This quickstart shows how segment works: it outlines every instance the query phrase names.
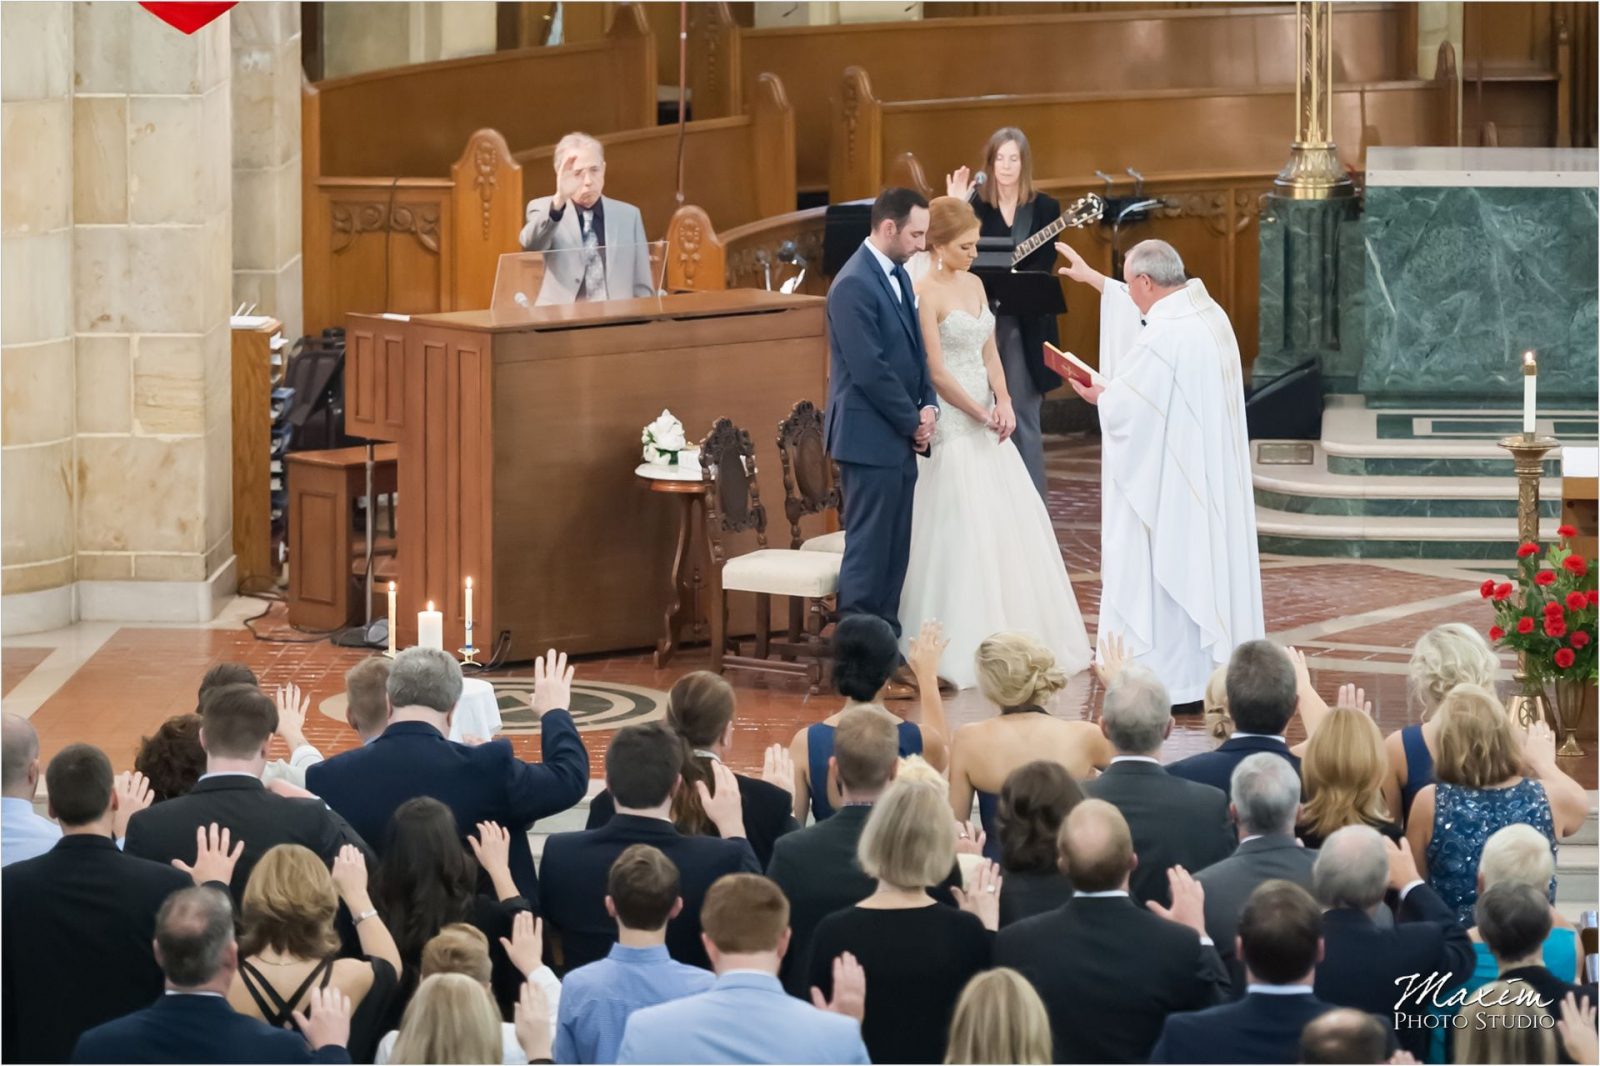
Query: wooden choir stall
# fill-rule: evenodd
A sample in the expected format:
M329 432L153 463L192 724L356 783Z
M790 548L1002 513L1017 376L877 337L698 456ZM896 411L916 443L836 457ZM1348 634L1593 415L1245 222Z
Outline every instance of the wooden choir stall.
M798 399L826 400L827 356L823 299L745 289L517 310L514 315L477 311L402 316L347 315L346 426L352 436L398 443L398 648L416 643L417 614L430 600L444 615L446 648L462 646L465 578L473 578L474 640L482 662L505 640L504 661L528 660L550 647L578 654L650 647L660 638L680 509L637 483L642 428L670 408L694 446L720 416L747 427L755 444L762 501L782 524L783 480L775 443L778 425ZM751 631L736 606L731 632Z

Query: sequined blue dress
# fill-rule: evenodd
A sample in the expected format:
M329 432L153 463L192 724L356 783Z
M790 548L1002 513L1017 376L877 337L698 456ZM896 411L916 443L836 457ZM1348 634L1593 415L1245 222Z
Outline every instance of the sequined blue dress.
M1500 828L1517 823L1527 823L1550 839L1553 854L1556 847L1551 809L1541 782L1525 779L1508 788L1474 789L1442 783L1436 785L1434 826L1426 857L1429 883L1454 910L1463 926L1472 926L1477 893L1477 870L1486 839ZM1554 878L1547 889L1553 903L1555 896Z

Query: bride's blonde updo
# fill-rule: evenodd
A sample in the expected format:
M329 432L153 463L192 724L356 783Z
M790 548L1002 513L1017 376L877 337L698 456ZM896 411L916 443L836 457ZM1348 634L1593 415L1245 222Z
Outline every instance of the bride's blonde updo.
M925 241L931 254L936 247L949 245L969 231L978 227L979 223L974 210L965 198L942 196L933 199L929 205L929 223Z
M977 649L976 660L979 686L985 697L1003 709L1038 706L1067 685L1069 676L1058 667L1051 651L1029 636L1018 633L998 633L984 640Z

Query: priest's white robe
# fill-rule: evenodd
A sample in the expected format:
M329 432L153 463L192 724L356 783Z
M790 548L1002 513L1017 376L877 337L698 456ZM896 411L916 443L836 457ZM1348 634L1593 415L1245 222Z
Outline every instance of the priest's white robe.
M1259 562L1240 355L1231 323L1197 278L1155 303L1142 322L1124 283L1108 279L1102 296L1100 370L1107 386L1098 403L1102 437L1102 592L1097 633L1121 635L1131 660L1147 666L1162 680L1174 705L1200 700L1211 671L1227 662L1237 644L1264 636Z

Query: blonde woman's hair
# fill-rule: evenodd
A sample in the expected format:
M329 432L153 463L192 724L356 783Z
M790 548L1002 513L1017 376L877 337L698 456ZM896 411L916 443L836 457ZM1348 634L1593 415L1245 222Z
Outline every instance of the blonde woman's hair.
M1548 1011L1536 1003L1534 990L1523 982L1515 984L1497 980L1474 991L1459 1011L1461 1022L1455 1030L1453 1062L1494 1066L1505 1064L1552 1064L1556 1062L1557 1044L1553 1019Z
M428 977L421 982L405 1010L389 1062L396 1064L420 1064L437 1063L498 1065L503 1059L503 1042L500 1013L484 986L464 974L440 973Z
M1438 782L1475 789L1488 788L1525 773L1519 739L1506 711L1492 690L1464 683L1452 690L1439 705L1438 752L1435 761L1435 777Z
M946 786L917 780L902 780L897 777L874 805L858 842L857 858L864 873L899 888L924 888L941 883L955 865L955 826L949 809Z
M933 198L929 203L929 224L925 242L929 251L951 244L966 233L979 228L979 222L970 204L965 199L947 196Z
M1036 990L1018 971L1004 966L974 975L961 993L951 1021L948 1047L944 1062L948 1064L1044 1064L1054 1061L1051 1029L1047 1012Z
M1227 666L1223 665L1216 668L1207 680L1203 701L1203 722L1210 746L1214 749L1227 740L1234 733L1235 726L1228 708L1226 689Z
M253 868L241 900L240 956L249 958L266 949L304 959L323 959L337 955L342 944L333 924L339 900L329 869L314 852L298 844L281 844L270 848Z
M986 698L1004 709L1041 705L1068 684L1068 676L1057 665L1052 653L1032 637L1015 632L995 634L981 643L976 654L979 687Z
M1339 828L1387 821L1390 816L1381 792L1388 769L1381 730L1367 714L1352 708L1334 707L1309 740L1300 771L1308 797L1302 809L1301 826L1324 838Z
M482 931L467 923L452 923L446 925L433 937L424 944L420 962L420 976L424 979L436 973L454 973L466 975L488 987L492 976L492 966L488 939Z
M1478 869L1483 891L1498 884L1524 884L1543 892L1547 891L1555 870L1555 857L1551 840L1532 826L1525 823L1514 823L1498 830L1487 838L1481 853Z
M931 785L941 788L947 787L948 782L944 775L930 764L920 755L911 755L899 758L894 780L909 781Z
M1429 720L1452 689L1461 684L1470 684L1493 690L1501 664L1483 636L1465 623L1449 623L1431 629L1416 641L1408 668L1408 700L1418 708L1420 721Z

